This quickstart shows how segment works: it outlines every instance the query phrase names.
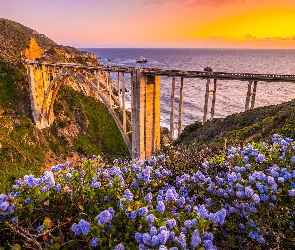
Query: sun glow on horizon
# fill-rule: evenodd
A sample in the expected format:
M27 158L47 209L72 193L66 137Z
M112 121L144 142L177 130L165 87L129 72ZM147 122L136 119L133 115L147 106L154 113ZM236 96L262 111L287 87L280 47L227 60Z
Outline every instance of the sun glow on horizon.
M266 10L248 13L231 17L224 20L217 20L209 25L207 25L202 29L196 32L197 38L207 38L213 36L226 36L231 37L237 39L242 39L245 35L250 34L254 37L260 38L275 37L287 37L294 36L295 10L281 9L283 10L273 9L271 10Z

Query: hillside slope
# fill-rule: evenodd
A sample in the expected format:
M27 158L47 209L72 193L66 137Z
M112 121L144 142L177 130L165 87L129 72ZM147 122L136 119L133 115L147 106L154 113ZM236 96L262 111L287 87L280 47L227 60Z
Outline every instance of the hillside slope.
M25 49L29 47L31 38L34 38L43 51L44 53L44 57L38 59L42 61L53 62L73 62L85 64L90 65L99 65L98 61L95 56L89 52L85 51L81 51L73 47L60 45L44 35L34 30L19 23L6 19L0 18L0 58L13 63L20 62L24 55Z
M294 100L282 104L256 108L240 113L231 115L225 118L214 119L203 126L199 126L195 123L195 130L193 125L186 127L180 137L180 141L188 143L221 143L227 140L227 142L246 142L253 140L270 139L274 133L283 134L281 135L295 139L295 98Z

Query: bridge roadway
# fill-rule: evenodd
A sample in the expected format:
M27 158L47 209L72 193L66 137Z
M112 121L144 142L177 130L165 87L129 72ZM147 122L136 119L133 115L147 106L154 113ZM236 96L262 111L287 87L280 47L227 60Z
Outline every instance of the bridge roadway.
M133 73L136 69L140 69L144 73L152 75L173 77L194 78L209 79L232 80L251 81L282 82L295 82L295 75L266 74L241 73L212 72L200 71L195 71L173 70L165 70L158 68L139 68L133 67L111 66L104 66L104 65L92 67L93 66L86 66L81 64L69 63L42 63L43 65L48 66L66 67L73 68L88 70L96 70L114 72L118 72ZM40 64L38 63L31 63L34 64Z
M170 124L170 139L173 140L176 129L179 135L182 131L182 121L184 106L184 78L197 78L206 80L206 90L205 94L203 123L214 118L218 80L233 80L248 81L248 87L245 104L245 110L251 109L255 107L255 100L258 81L271 82L295 82L295 75L263 74L215 72L199 71L167 70L156 68L145 68L114 66L86 66L81 64L71 63L51 63L31 61L27 61L29 82L30 84L32 112L36 126L41 129L50 126L54 120L54 114L53 109L55 100L60 87L66 80L73 81L79 79L78 84L88 84L97 96L105 105L114 119L122 135L132 157L144 159L150 156L159 149L160 141L160 76L172 77ZM127 108L126 103L125 84L131 84L131 108ZM211 115L208 120L209 106L209 100L212 93ZM179 105L177 119L175 123L175 107L176 101ZM126 74L130 74L131 81L125 81ZM179 91L179 98L176 98L175 91ZM111 79L110 73L116 73L118 78L113 74ZM181 80L176 84L177 77ZM85 86L79 86L83 89Z

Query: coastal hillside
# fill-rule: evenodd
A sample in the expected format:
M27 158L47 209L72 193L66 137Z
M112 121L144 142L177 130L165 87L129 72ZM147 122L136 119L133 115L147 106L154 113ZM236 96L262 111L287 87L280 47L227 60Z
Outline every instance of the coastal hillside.
M27 174L36 174L56 164L67 161L76 162L83 156L101 155L107 162L120 157L129 157L129 152L119 131L113 119L105 106L95 99L75 90L68 85L62 86L58 94L54 109L56 118L54 124L49 128L41 130L36 128L32 118L30 96L26 69L20 62L20 55L25 55L27 50L44 55L38 60L51 61L61 61L82 63L86 64L97 63L96 59L87 52L81 52L74 48L57 45L44 35L36 34L29 28L8 20L0 19L0 158L0 192L4 192L14 183L16 179ZM58 52L46 57L48 47ZM34 50L29 47L33 38Z
M43 34L42 34L37 31L16 22L2 18L0 18L0 58L13 63L18 62L25 58L25 50L29 48L32 39L39 45L43 52L42 56L38 59L43 61L50 62L72 62L85 64L90 65L98 65L98 62L95 56L89 52L85 51L81 51L73 47L67 46L59 45L55 42Z
M246 143L251 141L270 140L273 134L280 134L286 137L295 138L295 98L294 100L277 105L273 105L257 108L236 114L231 115L225 118L216 118L211 121L209 121L203 126L198 122L195 123L186 127L180 137L179 142L203 144L216 144L219 146L226 146L225 143L233 144L242 143Z
M219 154L223 154L233 146L243 147L252 142L259 142L263 141L271 143L272 138L275 133L295 140L295 98L294 100L277 105L262 107L231 115L225 118L216 118L204 124L198 121L185 127L178 140L173 143L173 151L168 147L167 153L172 154L177 151L179 156L173 161L182 167L175 170L176 174L183 171L188 172L200 165L207 159L215 156Z

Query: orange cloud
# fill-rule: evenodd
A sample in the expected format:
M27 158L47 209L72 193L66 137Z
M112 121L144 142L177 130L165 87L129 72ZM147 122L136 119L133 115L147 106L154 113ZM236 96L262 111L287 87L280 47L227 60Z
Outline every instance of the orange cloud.
M250 48L248 47L255 48L287 48L294 49L295 47L295 35L290 37L278 37L278 36L262 38L258 38L249 34L247 34L243 37L245 38L237 39L227 36L214 36L207 38L200 39L196 39L194 40L196 44L207 44L210 48L210 45L213 46L216 44L221 44L225 47L231 47Z

